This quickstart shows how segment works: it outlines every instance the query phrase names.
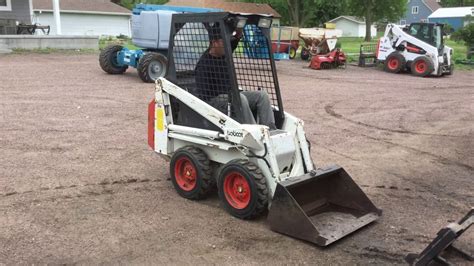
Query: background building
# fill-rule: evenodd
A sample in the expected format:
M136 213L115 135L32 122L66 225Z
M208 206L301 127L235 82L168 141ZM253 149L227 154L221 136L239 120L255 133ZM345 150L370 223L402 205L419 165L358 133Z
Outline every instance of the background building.
M429 21L431 22L442 23L450 25L454 30L456 30L463 27L469 23L474 23L474 6L469 7L442 8L439 9L429 16ZM469 20L467 16L472 16Z
M402 25L408 24L416 22L428 22L428 16L438 9L441 8L440 4L440 0L407 0L407 7L405 15L402 19L401 17L399 24Z
M343 37L365 37L366 33L366 25L365 20L352 16L340 16L327 22L336 24L336 29L343 30ZM373 24L371 27L371 36L373 37L377 35L377 29Z

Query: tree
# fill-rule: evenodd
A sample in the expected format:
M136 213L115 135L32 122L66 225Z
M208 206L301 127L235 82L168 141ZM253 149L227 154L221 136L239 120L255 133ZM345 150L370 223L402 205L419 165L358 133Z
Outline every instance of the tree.
M365 19L366 27L366 34L365 41L371 41L371 26L374 22L389 21L396 21L405 14L407 0L349 0L348 2L350 11L354 15Z
M301 27L311 27L318 26L330 20L343 14L347 6L347 0L336 0L332 1L324 0L244 0L242 1L254 3L267 3L281 15L281 25L289 25Z
M474 0L441 0L441 5L444 7L452 7L469 6L474 6Z
M135 5L140 3L149 4L164 4L168 2L168 0L112 0L112 2L119 4L122 6L131 10Z
M335 1L319 0L314 0L311 11L310 11L312 16L308 19L308 26L320 26L332 19L336 18L342 15L345 15L345 11L347 10L347 1L343 1L339 0Z

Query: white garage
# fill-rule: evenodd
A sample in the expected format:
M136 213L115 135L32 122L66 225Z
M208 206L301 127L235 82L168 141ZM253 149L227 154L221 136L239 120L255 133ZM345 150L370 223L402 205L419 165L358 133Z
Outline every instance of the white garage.
M84 35L115 36L122 35L131 36L130 21L132 13L128 10L107 0L60 0L60 14L62 35ZM52 0L33 0L33 23L37 23L43 25L51 25L51 35L57 31L53 14Z
M336 29L339 29L343 31L343 36L346 37L365 37L366 33L366 25L365 21L356 17L350 16L341 16L336 18L329 21L329 23L332 23L336 25ZM371 27L371 36L373 37L377 35L377 30L376 28L373 24Z

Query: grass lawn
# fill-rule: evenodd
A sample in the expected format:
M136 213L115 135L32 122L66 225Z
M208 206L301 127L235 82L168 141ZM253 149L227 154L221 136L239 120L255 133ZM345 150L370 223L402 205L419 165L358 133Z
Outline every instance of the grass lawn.
M111 44L118 44L123 46L131 50L134 50L141 49L133 44L131 40L132 39L124 38L101 38L99 41L99 49L101 50Z

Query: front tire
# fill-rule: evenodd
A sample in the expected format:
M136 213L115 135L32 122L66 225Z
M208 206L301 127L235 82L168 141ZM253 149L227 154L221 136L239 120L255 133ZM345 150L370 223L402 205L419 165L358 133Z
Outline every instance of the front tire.
M453 75L454 71L454 67L453 63L450 64L450 68L449 72L445 73L445 75L449 75L447 76Z
M260 169L253 163L243 159L239 159L228 162L223 168L219 176L218 183L218 193L221 201L227 212L236 217L242 219L252 219L258 217L267 209L268 203L268 191L265 178Z
M111 74L122 74L126 71L128 67L127 65L123 66L119 65L117 58L117 54L123 49L123 47L119 45L110 45L108 46L102 50L99 56L99 62L101 67L106 73Z
M163 55L158 53L152 52L147 52L140 60L137 69L140 78L145 82L150 83L155 82L155 80L166 75L167 63L168 63L167 58Z
M429 75L433 72L434 67L432 62L431 59L426 56L418 56L413 62L411 66L411 70L413 75L423 77L425 77Z
M193 200L197 200L205 198L212 190L215 185L215 181L213 178L209 160L206 154L201 150L192 146L186 146L176 151L173 156L170 163L170 172L171 180L175 189L179 195L185 198Z

